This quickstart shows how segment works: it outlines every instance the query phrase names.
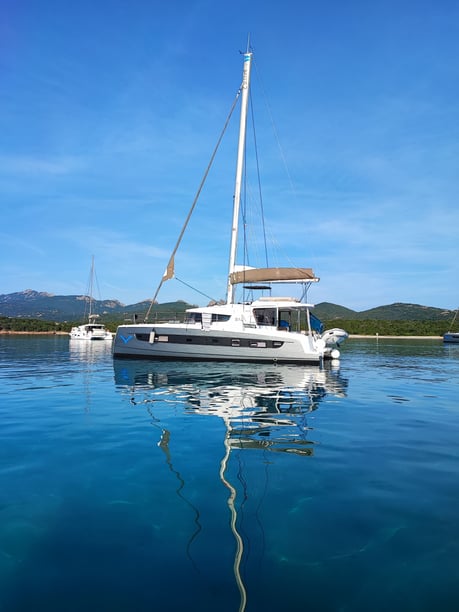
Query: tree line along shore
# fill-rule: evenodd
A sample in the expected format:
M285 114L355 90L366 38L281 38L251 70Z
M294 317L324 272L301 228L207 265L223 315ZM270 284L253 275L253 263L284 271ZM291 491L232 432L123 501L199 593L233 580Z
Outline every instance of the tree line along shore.
M384 337L437 338L442 337L445 332L449 331L447 322L443 321L421 320L369 320L323 319L325 328L339 327L346 330L351 337ZM39 333L46 334L68 334L73 326L82 322L56 322L37 319L0 317L0 334L35 334ZM117 327L126 321L101 321L111 332L115 332Z

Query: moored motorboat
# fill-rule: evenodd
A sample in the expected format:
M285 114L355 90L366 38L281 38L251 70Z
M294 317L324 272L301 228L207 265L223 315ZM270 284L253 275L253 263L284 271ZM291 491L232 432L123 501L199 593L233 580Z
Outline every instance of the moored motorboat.
M447 331L443 336L443 341L446 343L459 343L459 331L454 332L452 331ZM455 313L452 321L450 326L450 330L454 328L457 317L459 311L459 307Z

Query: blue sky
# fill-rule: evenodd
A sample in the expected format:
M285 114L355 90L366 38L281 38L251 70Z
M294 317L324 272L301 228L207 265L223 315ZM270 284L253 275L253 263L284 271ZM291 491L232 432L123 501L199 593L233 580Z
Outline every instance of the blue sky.
M275 237L277 254L270 264L312 267L321 281L310 290L309 299L316 303L327 301L360 310L398 301L453 309L459 305L458 229L459 225L459 3L452 1L268 1L170 0L108 0L69 2L46 0L2 0L0 24L0 294L31 289L63 295L85 293L92 254L96 260L99 299L118 299L127 305L153 296L241 81L242 57L249 31L254 52L253 90L263 198L268 234ZM235 165L237 118L227 134L176 259L176 275L188 285L172 280L162 286L159 302L182 299L203 305L208 300L186 286L190 285L212 297L224 298Z

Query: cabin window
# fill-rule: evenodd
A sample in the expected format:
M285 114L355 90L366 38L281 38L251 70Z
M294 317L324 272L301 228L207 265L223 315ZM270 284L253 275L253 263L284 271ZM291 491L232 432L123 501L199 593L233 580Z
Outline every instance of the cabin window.
M230 320L231 316L231 315L222 314L218 313L213 313L212 316L212 322L225 322Z
M278 325L279 329L289 331L291 328L292 323L291 320L292 313L291 310L279 310L279 321Z
M211 316L211 322L225 322L230 321L231 315L227 314L213 313L204 313L204 315ZM202 323L203 317L203 313L199 312L194 312L192 313L188 313L186 317L186 323L190 324L197 323Z
M169 337L165 335L158 335L157 339L159 343L160 342L167 342L169 341Z
M231 342L231 346L235 347L239 347L240 345L240 340L238 339L232 339Z
M277 316L276 309L272 308L254 308L253 313L258 325L262 325L273 326L277 325Z

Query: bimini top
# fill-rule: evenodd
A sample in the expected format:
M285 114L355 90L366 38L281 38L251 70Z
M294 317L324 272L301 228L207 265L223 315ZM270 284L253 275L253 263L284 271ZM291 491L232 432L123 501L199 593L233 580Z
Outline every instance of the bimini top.
M230 274L230 284L266 282L318 282L319 278L315 277L313 270L310 268L277 268L252 268L248 267L241 270L236 271Z

